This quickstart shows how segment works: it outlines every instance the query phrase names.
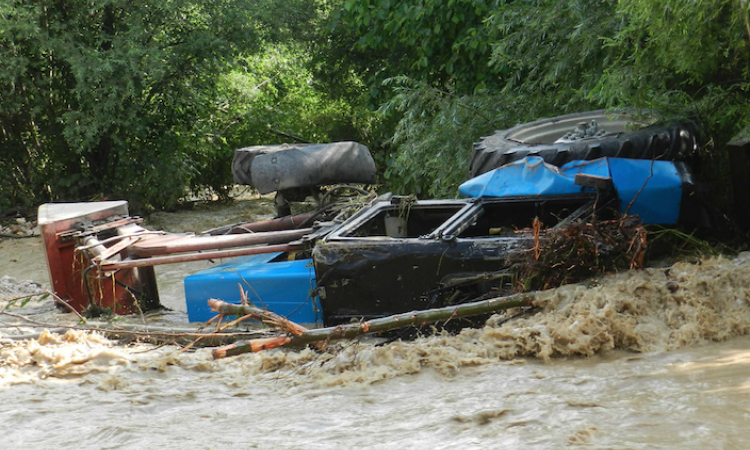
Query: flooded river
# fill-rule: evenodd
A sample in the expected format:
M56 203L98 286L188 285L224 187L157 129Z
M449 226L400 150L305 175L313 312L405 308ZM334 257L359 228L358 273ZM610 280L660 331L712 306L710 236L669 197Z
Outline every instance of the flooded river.
M504 323L491 320L484 329L466 329L458 335L438 335L376 347L367 343L347 343L325 352L276 350L213 361L209 349L182 353L174 346L118 345L100 336L77 331L60 334L43 333L35 339L0 343L0 418L3 424L0 449L237 449L424 448L447 449L554 449L566 447L605 448L743 449L750 447L750 317L750 253L731 259L705 259L696 264L678 263L672 267L626 272L583 285L569 286L543 294L536 314ZM0 296L21 295L39 288L25 280L48 284L40 241L36 239L0 241ZM169 320L186 326L178 267L159 274L163 302L175 310ZM26 310L48 319L60 315L47 300L8 310L15 314ZM17 333L40 332L19 325Z

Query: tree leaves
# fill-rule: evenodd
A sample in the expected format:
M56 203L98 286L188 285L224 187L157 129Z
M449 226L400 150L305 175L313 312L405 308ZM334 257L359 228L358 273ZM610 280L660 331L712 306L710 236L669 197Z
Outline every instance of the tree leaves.
M233 147L273 142L285 135L301 136L309 140L362 139L374 150L390 188L428 195L453 195L455 185L462 181L473 141L500 128L547 116L602 107L635 107L656 110L666 118L689 117L700 119L710 142L724 143L750 120L750 11L747 0L446 0L338 0L330 3L313 0L193 0L155 3L145 0L89 0L24 2L17 0L0 4L0 146L0 173L8 181L0 186L0 206L23 202L78 198L100 194L130 197L155 207L173 205L186 189L209 186L219 191L230 182L228 161Z
M432 0L411 0L394 3L389 0L368 0L355 2L349 1L344 3L343 8L333 16L337 27L354 26L353 32L359 37L356 46L359 51L381 53L379 63L386 69L381 72L380 81L390 76L407 74L411 77L437 86L450 79L461 92L470 92L475 89L479 80L487 79L494 70L485 63L490 50L483 41L487 36L483 34L482 21L488 5L484 0L454 0L438 7Z
M340 20L355 24L356 48L364 52L385 52L389 59L370 86L377 87L380 80L391 77L390 92L381 111L398 119L387 175L394 188L436 195L451 195L438 187L443 179L459 180L454 167L468 158L471 142L489 131L486 124L505 127L524 121L588 109L628 107L656 110L665 120L685 118L701 121L708 143L724 143L750 120L748 103L750 64L750 8L746 0L701 0L690 2L675 0L501 0L491 2L452 0L433 8L434 3L424 0L406 0L364 28L354 9L340 15ZM473 104L490 120L480 121L463 116L464 126L449 128L454 135L445 134L447 117L461 110L460 104ZM429 161L428 154L442 154L442 161ZM383 1L371 0L366 3L377 9ZM409 174L409 161L416 161L413 174ZM448 154L461 155L457 159L444 157Z
M0 55L6 63L0 71L0 88L9 95L0 96L0 145L7 150L0 154L0 169L7 178L18 180L0 188L0 202L39 202L24 195L42 195L45 200L115 195L158 207L174 205L189 185L220 184L213 177L201 177L209 172L200 156L215 152L227 154L228 148L208 145L194 130L196 124L219 113L215 94L222 75L232 70L237 55L255 53L275 39L296 39L316 15L312 0L291 0L279 5L269 0L191 0L176 2L153 2L145 0L104 0L57 2L45 0L31 4L19 1L4 2L0 20ZM232 182L224 176L221 186ZM9 177L9 172L16 172L19 177Z

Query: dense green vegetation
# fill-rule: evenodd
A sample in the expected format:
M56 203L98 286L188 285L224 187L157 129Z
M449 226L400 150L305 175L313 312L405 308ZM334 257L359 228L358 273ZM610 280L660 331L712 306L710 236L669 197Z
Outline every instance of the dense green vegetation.
M143 206L170 207L191 188L212 187L219 195L230 181L231 148L256 143L284 141L277 132L305 135L308 139L327 139L327 131L352 114L348 107L322 100L319 93L309 88L308 55L297 42L312 39L306 34L318 18L318 10L307 0L286 2L280 7L273 1L211 0L164 2L138 0L45 1L4 1L0 7L0 85L3 93L0 99L0 172L5 183L0 184L0 210L16 204L33 204L48 200L67 200L114 196L125 197Z
M143 0L33 1L1 0L0 9L0 209L28 206L51 200L80 200L105 197L126 198L145 208L172 207L191 190L207 188L222 197L229 182L232 150L242 146L288 142L294 139L317 142L351 139L365 142L375 154L387 189L424 196L452 196L465 175L472 142L496 129L547 116L598 108L635 107L657 110L666 118L689 117L698 120L716 159L723 144L750 120L750 20L747 0L447 0L283 0L194 0L158 2Z
M382 80L393 89L382 105L385 112L398 112L398 125L392 137L395 148L387 174L392 183L429 195L451 195L465 174L455 169L467 165L472 141L495 130L539 118L590 109L628 107L656 110L666 119L690 117L702 124L708 151L719 147L748 123L748 71L750 67L750 28L747 2L722 0L687 2L676 0L582 0L450 1L435 10L431 1L351 0L345 4L338 26L354 23L359 37L355 47L382 52L391 44L402 58L396 68L383 63ZM441 28L439 35L435 23L454 23L458 17L466 21L468 28ZM461 60L462 72L456 72L454 61ZM392 5L398 5L399 12L391 12Z

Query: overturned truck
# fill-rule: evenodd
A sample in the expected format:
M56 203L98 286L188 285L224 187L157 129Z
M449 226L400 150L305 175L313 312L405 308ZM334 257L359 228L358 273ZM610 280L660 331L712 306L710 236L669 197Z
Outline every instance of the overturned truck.
M299 216L286 216L289 199L302 192L315 192L321 184L374 182L374 164L367 148L355 143L308 146L255 147L237 150L233 167L236 180L268 192L276 191L280 217L274 220L222 227L204 235L174 235L145 230L129 215L125 202L43 205L39 213L53 286L57 294L79 310L93 306L110 308L119 313L132 312L140 306L159 304L153 266L202 259L227 259L219 265L184 278L188 316L191 322L209 321L213 314L206 302L213 297L239 304L243 295L253 303L299 323L324 326L471 301L509 292L519 281L510 269L516 256L538 245L539 223L552 230L575 221L637 215L643 223L670 225L698 219L694 181L687 161L698 145L689 125L639 129L638 139L630 140L624 126L633 120L625 113L612 120L607 112L568 116L531 124L522 130L523 138L513 142L514 133L501 132L503 147L494 149L488 137L474 150L473 177L459 188L462 200L418 200L412 197L386 195L370 199L356 212L340 203L321 201L315 210ZM487 163L491 152L505 154L494 163ZM637 142L649 149L621 151Z

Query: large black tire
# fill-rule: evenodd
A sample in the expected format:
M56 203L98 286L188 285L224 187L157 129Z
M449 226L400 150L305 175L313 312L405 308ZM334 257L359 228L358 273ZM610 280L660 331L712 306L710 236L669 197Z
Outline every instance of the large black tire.
M698 143L694 126L689 123L675 123L668 125L652 125L637 130L637 123L632 115L626 112L615 113L599 110L556 117L519 125L509 129L497 131L494 135L484 137L475 144L470 164L470 177L474 177L528 156L540 156L548 163L559 166L574 160L588 160L604 157L612 157L640 159L685 160L694 155L698 148ZM575 129L578 124L589 123L593 120L597 122L600 130L595 136L560 142L559 139Z
M311 144L254 146L235 150L232 165L233 176L236 183L255 187L262 195L275 191L287 191L286 197L291 199L292 189L344 183L359 184L373 184L376 180L376 170L374 160L368 148L356 142L338 142L325 144Z

